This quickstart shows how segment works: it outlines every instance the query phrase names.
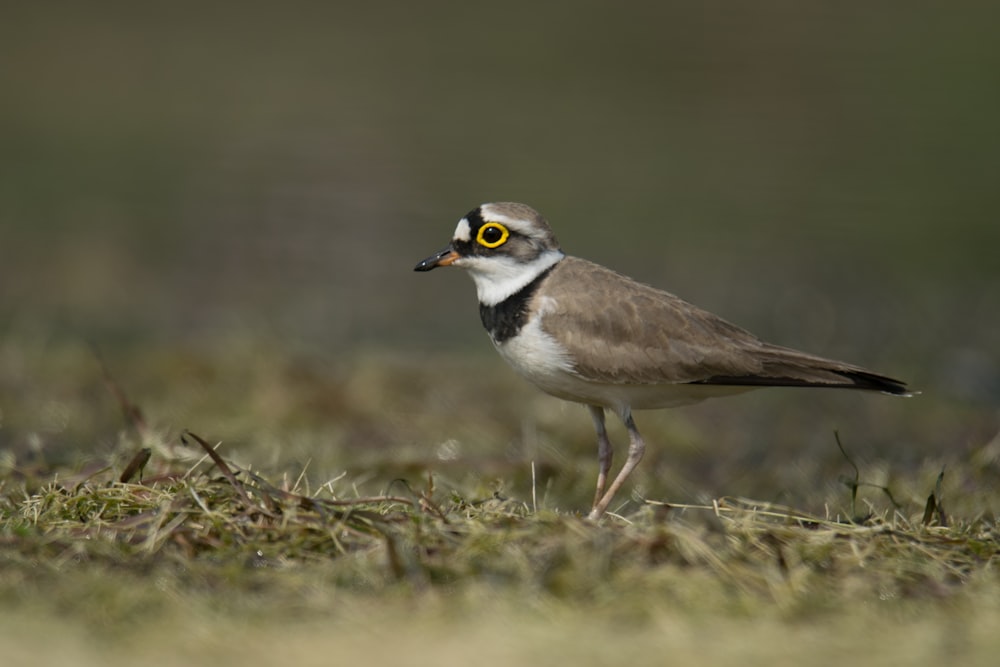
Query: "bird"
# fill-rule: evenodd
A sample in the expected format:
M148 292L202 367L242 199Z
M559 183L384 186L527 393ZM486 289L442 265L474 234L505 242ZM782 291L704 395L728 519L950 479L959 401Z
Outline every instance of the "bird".
M476 287L481 321L498 353L517 373L550 395L587 406L597 435L598 471L595 495L588 519L599 521L644 455L646 444L635 423L632 411L675 407L764 387L817 387L859 389L899 396L913 395L904 382L859 366L764 342L750 332L667 292L634 280L601 265L563 252L547 220L531 206L515 202L483 203L460 219L448 246L418 263L413 270L423 272L450 265L467 270ZM630 440L625 461L612 480L613 447L604 426L608 409L623 422Z

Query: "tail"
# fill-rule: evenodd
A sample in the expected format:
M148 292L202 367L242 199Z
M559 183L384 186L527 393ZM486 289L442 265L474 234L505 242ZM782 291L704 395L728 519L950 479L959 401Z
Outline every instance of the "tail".
M921 393L909 390L904 381L870 371L861 367L811 355L788 348L768 345L757 353L761 360L758 372L744 375L719 375L692 383L701 384L758 387L809 387L857 389L875 391L891 395L909 397Z

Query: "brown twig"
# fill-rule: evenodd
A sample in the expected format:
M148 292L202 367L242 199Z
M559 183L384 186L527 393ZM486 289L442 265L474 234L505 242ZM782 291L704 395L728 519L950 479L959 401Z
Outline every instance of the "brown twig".
M137 405L130 400L120 385L112 375L99 349L95 344L91 344L92 351L101 369L105 384L118 403L123 415L126 424L132 427L141 438L148 436L149 429L141 410Z

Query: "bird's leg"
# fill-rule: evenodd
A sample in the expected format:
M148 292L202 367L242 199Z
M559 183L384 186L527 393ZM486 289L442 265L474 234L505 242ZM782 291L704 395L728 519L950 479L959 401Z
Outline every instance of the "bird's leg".
M589 409L597 435L599 469L595 494L592 509L596 509L604 494L608 476L612 465L613 455L613 449L605 428L605 412L603 408L591 405Z
M635 424L630 411L626 409L621 415L623 422L627 429L630 440L630 444L626 461L609 488L594 506L588 517L591 520L597 520L604 514L608 506L620 488L641 460L645 450L645 444Z

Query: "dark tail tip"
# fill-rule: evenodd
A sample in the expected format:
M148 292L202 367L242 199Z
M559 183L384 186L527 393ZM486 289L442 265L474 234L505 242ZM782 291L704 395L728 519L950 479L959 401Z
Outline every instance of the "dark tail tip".
M825 370L832 375L841 377L846 381L840 382L833 379L810 379L799 377L761 375L741 376L715 376L691 384L709 384L735 386L766 387L794 387L839 388L869 390L897 396L906 397L918 395L919 391L908 390L905 382L870 372L859 370L830 368Z
M905 397L911 397L921 392L908 389L905 382L879 374L860 371L833 371L851 381L849 387L867 390L878 391L886 394Z

